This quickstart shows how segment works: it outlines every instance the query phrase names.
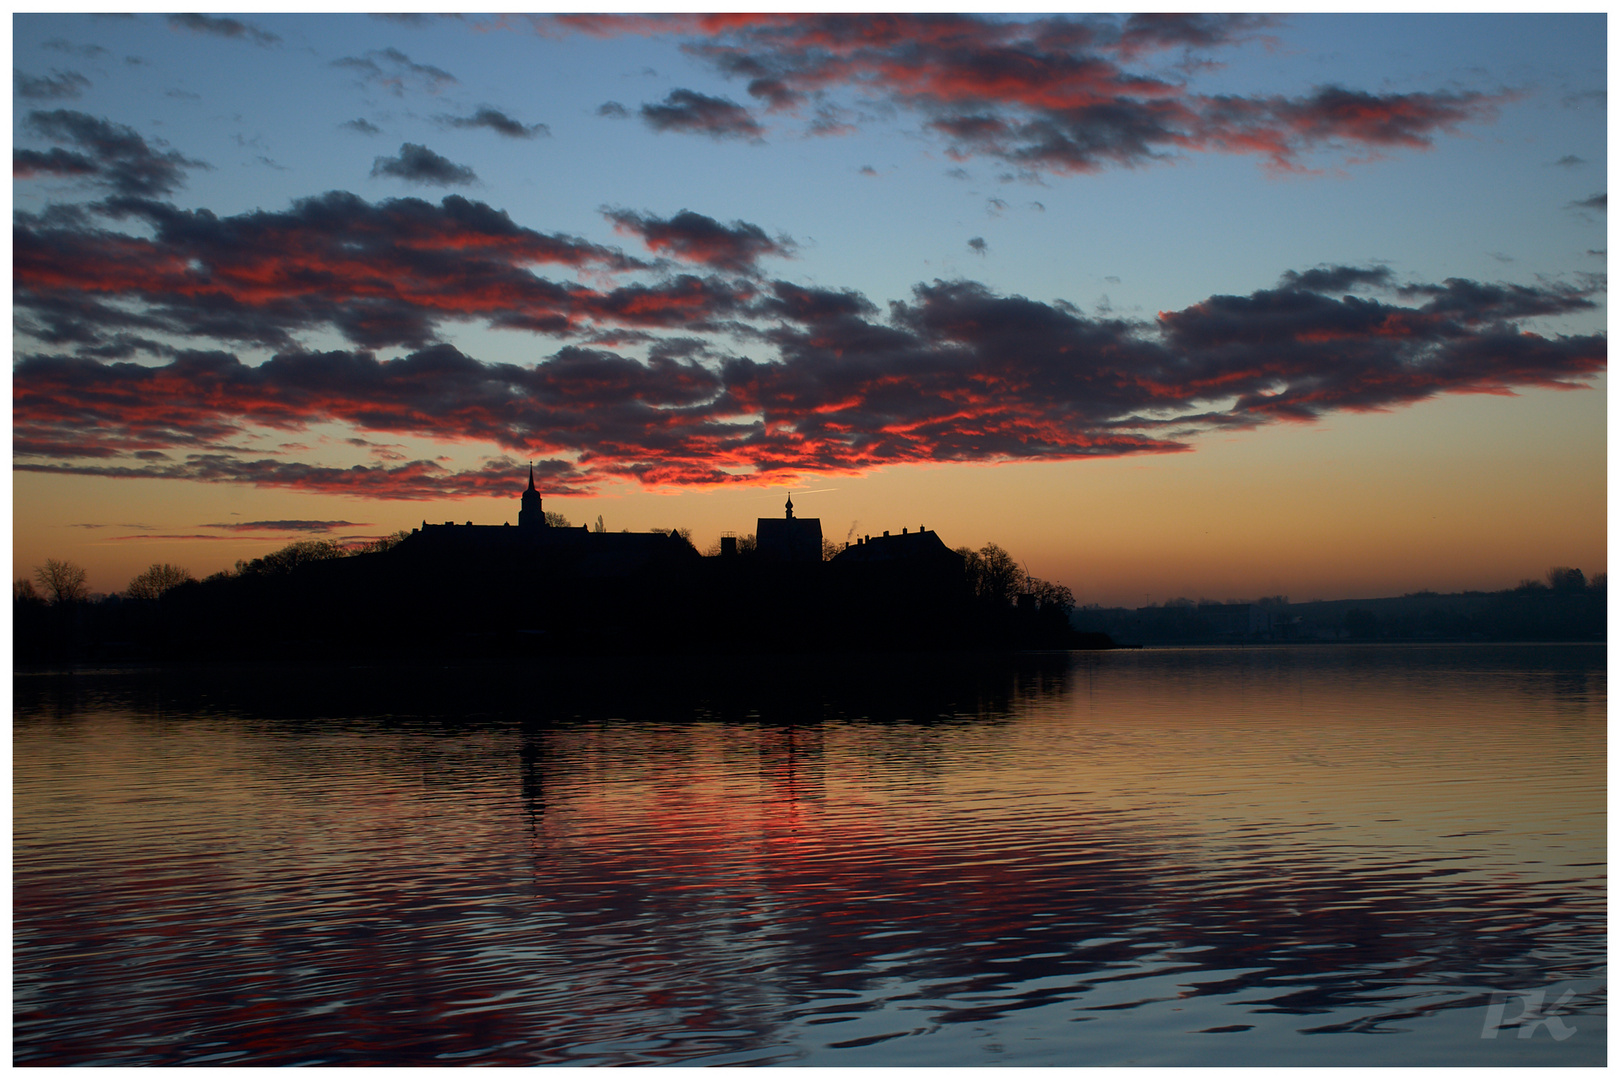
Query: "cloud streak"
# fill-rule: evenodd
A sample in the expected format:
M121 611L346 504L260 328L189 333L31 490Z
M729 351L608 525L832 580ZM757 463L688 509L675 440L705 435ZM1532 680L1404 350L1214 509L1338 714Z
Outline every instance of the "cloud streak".
M626 210L605 208L602 212L621 233L638 237L651 252L669 254L679 259L723 270L745 273L754 271L756 259L765 256L790 257L796 245L789 237L770 238L760 226L738 220L727 226L710 217L684 209L668 219Z
M332 62L332 66L352 71L365 83L388 91L397 97L403 97L408 90L436 94L459 82L454 75L436 66L414 62L405 54L394 48L370 51L361 57L345 57Z
M35 100L54 100L77 99L91 84L86 77L76 72L56 70L49 76L31 76L14 69L14 92L17 97Z
M85 177L126 196L147 197L168 194L183 186L186 169L209 168L206 163L187 158L175 150L156 151L135 129L73 110L30 111L24 126L36 134L60 145L46 152L14 148L14 179L29 179L40 176Z
M526 125L499 110L487 106L479 108L469 117L440 116L439 121L449 127L462 129L475 128L485 128L505 137L519 139L530 139L551 134L549 126L542 123Z
M176 14L169 17L168 21L171 28L206 35L239 40L248 40L262 47L268 47L280 43L281 37L252 24L230 17L214 17L198 14Z
M197 527L242 532L264 531L287 532L324 533L347 528L362 528L371 527L373 523L356 523L343 520L328 521L324 520L288 519L280 520L231 523L206 523Z

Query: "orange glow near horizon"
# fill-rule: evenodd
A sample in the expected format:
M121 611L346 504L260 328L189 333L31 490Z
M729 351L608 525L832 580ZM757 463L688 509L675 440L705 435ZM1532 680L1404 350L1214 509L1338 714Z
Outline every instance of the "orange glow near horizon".
M1070 586L1079 602L1135 607L1176 597L1223 599L1285 594L1295 601L1511 587L1557 564L1607 572L1606 407L1603 394L1541 390L1506 398L1488 395L1447 398L1392 412L1362 413L1195 440L1192 452L1002 465L908 465L839 474L803 472L786 485L748 481L693 489L614 483L587 497L546 496L546 507L584 525L601 516L608 529L690 528L701 551L724 533L752 533L757 518L779 516L785 490L831 488L795 502L799 517L818 517L828 540L927 526L952 547L1001 544L1038 576ZM176 562L200 577L304 538L360 539L441 521L514 522L524 478L514 475L510 497L407 501L179 481L58 476L14 472L13 578L25 578L46 558L67 558L88 568L93 592L115 592L152 562ZM282 520L354 522L326 533L225 531L209 540L204 524Z

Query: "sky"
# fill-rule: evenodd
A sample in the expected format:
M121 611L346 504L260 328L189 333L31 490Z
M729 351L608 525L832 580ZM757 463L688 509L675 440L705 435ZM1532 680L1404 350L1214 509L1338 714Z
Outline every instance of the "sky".
M207 575L303 538L357 543L429 521L514 522L531 461L548 510L609 529L689 528L700 550L793 503L833 541L927 526L953 548L996 543L1085 603L1374 596L1509 587L1559 564L1606 572L1606 17L1601 14L1372 16L585 15L576 16L13 15L13 578L54 557L86 566L93 592L116 592L154 561Z

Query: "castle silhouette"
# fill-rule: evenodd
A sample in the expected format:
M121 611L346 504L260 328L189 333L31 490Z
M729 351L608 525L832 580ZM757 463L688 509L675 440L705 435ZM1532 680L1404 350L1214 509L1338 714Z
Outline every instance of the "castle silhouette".
M517 526L448 522L437 524L422 523L401 545L425 553L473 555L504 553L563 558L585 575L627 573L656 564L677 564L703 558L678 532L594 532L585 526L556 526L547 522L531 464L526 489L521 492ZM852 568L931 564L941 570L961 572L962 558L925 527L877 536L863 535L834 553L825 550L820 519L796 517L790 493L783 518L757 518L753 551L742 549L735 535L722 536L717 558L783 566L829 563Z

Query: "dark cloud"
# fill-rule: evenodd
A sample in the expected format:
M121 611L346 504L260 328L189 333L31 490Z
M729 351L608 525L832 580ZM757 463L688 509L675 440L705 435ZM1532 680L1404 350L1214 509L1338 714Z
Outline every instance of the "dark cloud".
M1549 336L1529 330L1526 319L1592 310L1599 286L1507 285L1465 280L1396 284L1386 268L1324 266L1283 275L1278 286L1244 295L1218 295L1147 322L1083 315L1071 305L1004 296L972 281L934 281L883 311L859 293L776 282L733 313L767 354L742 358L711 347L697 329L721 301L715 280L692 278L594 295L592 309L628 319L655 293L686 300L678 336L640 362L605 349L567 346L534 366L484 363L442 343L388 360L363 351L284 352L254 367L222 352L180 352L161 365L103 362L71 355L22 355L13 367L14 453L18 469L114 476L161 476L421 499L510 489L510 474L452 473L425 461L354 470L254 457L229 445L253 430L301 431L318 424L344 423L361 432L493 444L521 457L555 455L555 483L579 492L619 477L651 484L713 484L918 462L1048 460L1186 450L1197 433L1311 419L1338 410L1382 410L1445 393L1508 393L1523 387L1577 388L1607 367L1604 336ZM179 459L145 460L136 454L178 452Z
M14 150L14 178L23 179L39 176L90 176L100 173L100 165L87 155L66 151L57 147L45 152L26 150Z
M445 186L475 183L478 177L470 167L455 164L421 144L402 143L398 156L392 157L376 157L371 173L372 177L389 176L415 183Z
M380 134L382 129L362 117L342 123L338 126L369 136Z
M14 93L16 97L37 100L55 100L78 99L91 84L85 76L73 71L54 70L50 76L30 76L14 68Z
M783 236L771 239L760 226L736 220L727 226L712 218L684 209L667 220L627 210L603 209L604 216L613 222L618 231L639 237L649 250L658 253L667 253L679 259L737 272L752 272L757 259L763 256L790 257L796 246L791 238Z
M987 253L988 246L985 240L981 237L974 237L967 240L967 245L974 253L982 256Z
M616 101L606 101L596 111L596 115L614 119L623 119L629 116L628 110L620 103Z
M496 109L486 106L480 108L472 115L468 117L442 116L438 118L445 125L456 128L486 128L506 137L527 139L550 134L549 126L542 123L525 125Z
M373 523L357 523L341 520L330 521L318 520L289 519L231 523L207 523L196 527L227 530L242 532L263 531L316 533L326 533L341 529L370 527Z
M790 89L780 80L771 78L755 78L747 84L747 92L752 96L764 99L772 111L795 107L805 100L805 95Z
M18 215L14 224L14 300L19 330L53 345L112 348L122 335L203 337L291 349L300 333L330 329L366 346L430 342L441 321L470 321L547 333L577 333L594 326L708 326L742 309L750 299L746 287L690 276L603 290L549 280L534 272L537 265L614 272L648 269L648 263L578 238L521 228L489 205L452 195L438 204L410 198L369 203L351 194L338 192L297 202L285 212L258 211L225 218L149 200L113 199L102 205L106 214L135 220L149 237L96 226L85 214Z
M1551 163L1555 166L1567 168L1573 168L1578 167L1587 163L1584 159L1572 154L1562 157Z
M1594 194L1585 199L1574 201L1567 205L1572 208L1595 210L1606 212L1606 192Z
M644 121L655 130L706 134L714 138L759 138L764 131L746 109L727 99L711 97L686 89L674 89L660 105L642 104L640 113Z
M458 82L455 76L435 66L415 62L398 50L389 48L369 52L362 57L346 57L332 62L332 66L343 68L356 72L363 82L383 88L398 96L403 96L408 89L435 94Z
M186 158L175 150L161 151L153 149L134 129L74 110L30 111L25 127L42 137L75 148L64 151L60 146L48 152L14 149L14 178L25 178L42 175L91 177L119 194L138 197L167 194L184 185L185 169L210 168L206 163Z
M42 43L43 48L72 55L76 55L94 59L107 55L107 50L99 45L90 44L78 45L61 38L53 38Z
M250 24L230 17L214 17L198 14L176 14L169 17L168 22L172 28L201 34L241 40L249 40L263 48L281 42L280 36Z
M1380 266L1361 268L1342 266L1324 266L1302 272L1288 271L1281 278L1280 287L1327 294L1337 294L1356 291L1366 288L1389 288L1394 286L1393 275L1387 267ZM1108 279L1117 282L1117 277Z
M1263 30L1276 24L1275 17L1202 13L1198 14L1134 14L1128 17L1114 40L1120 53L1128 58L1146 52L1176 48L1211 48L1234 44L1248 39ZM1047 37L1055 44L1061 33L1060 29Z
M922 113L926 125L949 140L948 152L961 159L982 155L1000 158L1026 171L1087 172L1115 166L1146 164L1190 151L1260 155L1269 169L1296 170L1314 152L1429 146L1436 134L1493 118L1496 106L1511 97L1468 90L1381 95L1329 85L1302 97L1197 94L1187 78L1218 64L1185 56L1177 80L1130 68L1137 60L1169 50L1229 48L1253 39L1271 22L1266 17L1199 14L1009 20L954 14L863 14L696 18L594 17L550 24L583 33L677 33L695 36L686 47L780 114L808 111L807 133L830 134L855 130L836 96ZM644 105L642 115L657 129L758 137L759 126L740 105L680 89L663 106Z
M835 136L852 134L859 129L850 121L851 114L846 110L823 104L817 107L811 120L805 129L805 133L812 136Z

